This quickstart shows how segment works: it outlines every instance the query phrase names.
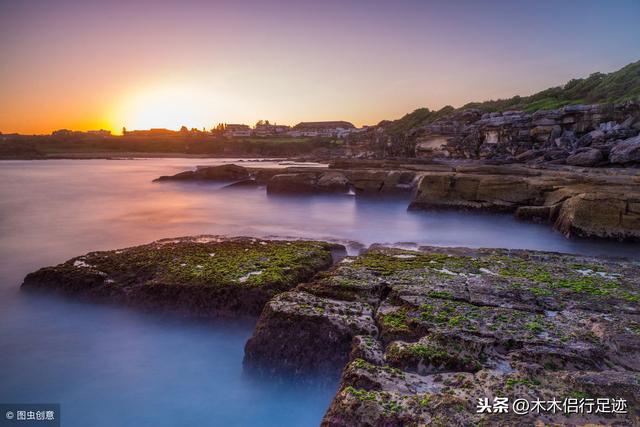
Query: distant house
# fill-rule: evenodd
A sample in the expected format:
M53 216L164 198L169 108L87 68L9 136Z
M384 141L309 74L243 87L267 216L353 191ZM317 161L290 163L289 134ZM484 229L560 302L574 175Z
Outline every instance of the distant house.
M306 136L339 137L343 137L354 130L355 130L355 126L352 123L344 121L324 121L322 122L301 122L294 126L288 133L292 136Z
M252 129L248 125L242 124L225 124L224 136L231 137L246 137L252 135Z
M285 125L280 125L265 123L258 123L255 127L254 131L257 136L265 136L280 135L284 134L290 130L290 127Z

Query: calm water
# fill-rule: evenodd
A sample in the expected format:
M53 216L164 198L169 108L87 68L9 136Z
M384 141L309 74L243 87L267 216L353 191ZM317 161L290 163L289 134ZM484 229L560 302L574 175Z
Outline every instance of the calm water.
M243 345L251 333L252 325L196 322L150 315L106 306L82 304L55 298L23 295L17 290L25 274L42 266L58 263L89 251L111 249L144 243L161 238L204 233L235 235L308 237L358 241L365 244L407 242L453 246L528 248L594 254L638 256L638 245L566 240L546 226L516 222L509 216L445 213L406 212L406 200L360 200L352 196L268 197L263 189L221 189L220 185L185 183L151 183L157 176L175 173L198 165L220 163L215 160L189 159L154 159L150 160L0 161L0 402L62 403L63 426L144 426L211 425L290 426L318 425L338 382L331 378L328 385L302 389L294 385L260 382L242 375Z

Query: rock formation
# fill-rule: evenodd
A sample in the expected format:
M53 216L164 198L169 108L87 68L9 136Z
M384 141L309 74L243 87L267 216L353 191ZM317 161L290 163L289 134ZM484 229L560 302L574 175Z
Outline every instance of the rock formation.
M339 245L310 241L269 241L256 239L202 236L167 240L117 251L95 252L28 274L22 287L26 291L51 291L82 298L179 312L194 316L260 316L253 334L245 347L245 368L254 375L304 377L310 374L341 375L340 387L322 421L323 426L470 425L636 425L640 419L640 267L637 262L522 250L480 249L423 247L412 251L375 245L359 256L332 258L332 252L345 250ZM598 405L606 399L609 410L567 413L565 405ZM489 405L504 398L509 412L478 411L484 402ZM527 410L520 416L513 411L516 399L526 400ZM535 401L545 402L541 410L531 409ZM551 410L547 403L555 401L560 409ZM340 261L327 271L333 260Z
M436 158L440 157L486 159L505 162L531 162L536 163L549 162L582 166L623 165L635 165L639 164L640 142L636 137L640 131L640 103L628 102L618 105L600 104L567 106L554 110L540 110L530 114L520 111L511 111L484 113L477 109L457 111L426 125L411 129L407 137L414 142L416 157Z
M360 257L347 258L327 274L269 301L246 348L245 363L252 371L273 374L304 375L311 372L335 373L345 363L340 388L323 420L323 426L469 425L578 424L622 424L638 419L640 388L640 319L639 268L635 263L531 251L448 249L428 247L416 252L375 246ZM482 399L492 402L495 397L529 400L573 399L624 398L628 413L615 416L603 413L567 415L549 412L525 415L477 413L477 402Z
M424 163L417 161L343 161L331 163L329 169L312 167L274 168L244 168L232 165L203 168L207 171L185 172L161 180L212 180L211 176L228 176L228 170L242 180L231 186L255 187L264 185L269 194L346 194L351 190L358 196L413 195L408 209L419 210L445 209L476 210L513 213L519 219L548 223L568 237L577 236L624 240L640 240L640 178L635 169L582 168L565 166L495 165L462 162ZM626 149L627 156L633 156L634 151Z
M57 266L43 268L27 276L21 288L26 291L47 291L92 300L177 312L191 316L208 317L258 315L267 301L273 296L292 288L332 265L332 252L345 250L341 246L322 242L302 241L268 241L250 238L226 238L215 236L194 237L162 240L149 244L115 251L93 252L70 260Z

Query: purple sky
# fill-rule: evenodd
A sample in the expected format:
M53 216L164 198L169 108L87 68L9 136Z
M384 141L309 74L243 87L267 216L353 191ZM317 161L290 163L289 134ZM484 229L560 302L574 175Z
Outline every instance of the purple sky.
M421 106L438 109L447 104L458 106L470 101L529 94L597 71L610 72L640 58L640 1L446 1L188 1L14 1L0 0L0 132L45 133L61 127L84 129L105 127L110 129L152 127L211 127L219 122L245 122L251 124L260 119L292 124L303 120L347 119L359 125L396 118Z

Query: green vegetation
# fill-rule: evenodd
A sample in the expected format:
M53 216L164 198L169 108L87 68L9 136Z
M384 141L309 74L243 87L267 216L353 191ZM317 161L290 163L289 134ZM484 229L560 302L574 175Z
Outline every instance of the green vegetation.
M382 316L382 322L385 327L392 329L399 330L403 330L408 329L407 320L407 311L403 308L391 313L386 314Z
M526 97L516 96L503 100L476 102L465 105L461 108L478 108L486 112L518 109L530 112L542 109L553 109L568 105L587 103L615 103L630 100L640 100L640 61L636 61L614 72L606 74L597 72L586 78L574 79L561 86L550 88Z
M547 89L529 96L517 96L505 99L469 103L458 109L447 106L438 111L431 111L427 108L420 108L396 120L388 122L382 122L380 125L385 127L386 132L391 135L403 135L411 129L429 124L446 115L466 109L476 108L486 112L513 110L522 110L526 112L549 109L556 109L564 106L589 103L615 103L630 100L640 101L640 60L611 73L593 73L589 77L571 80L564 85Z
M377 394L374 390L370 392L363 389L357 389L351 386L349 386L344 389L346 393L353 395L361 401L373 401L377 400Z
M144 281L149 284L170 285L191 285L214 286L224 285L245 286L268 286L280 289L287 289L303 277L311 275L316 271L331 264L330 245L322 242L302 241L263 241L248 239L222 241L169 241L158 244L152 244L116 251L91 253L79 260L92 267L84 270L94 270L102 272L123 285ZM65 265L77 270L73 265L76 260L72 260Z
M613 291L619 289L619 283L614 279L602 277L598 275L594 275L582 274L574 270L567 269L562 271L554 272L550 271L539 265L522 260L514 259L508 261L508 266L500 269L499 274L506 277L527 279L545 285L545 287L534 287L528 288L530 292L538 296L548 296L552 294L551 289L564 289L578 293L585 293L597 296L609 296L614 295ZM627 292L619 296L631 301L638 296L631 293ZM587 269L597 271L598 267L594 265Z
M535 321L533 321L525 324L524 326L531 331L537 334L541 333L545 331L545 326L539 322Z
M552 295L552 292L551 291L547 289L541 288L532 287L527 289L532 293L537 296L548 296Z
M420 343L408 345L408 349L411 353L428 361L438 360L440 361L444 360L448 358L448 352L442 348L440 348L434 345L428 345Z
M408 270L423 269L428 268L434 270L441 270L445 269L455 273L480 273L479 269L490 267L492 260L465 256L452 256L447 254L437 253L422 253L418 252L397 250L393 251L377 251L373 250L366 253L354 261L351 266L355 268L367 268L373 270L382 275L390 275L402 272ZM451 296L445 291L441 291L440 296L433 296L435 297L446 298Z
M0 157L46 158L51 157L105 157L123 155L164 155L179 154L199 156L238 156L279 157L306 154L318 149L336 147L342 143L331 138L309 137L292 138L280 137L244 138L230 139L209 135L141 136L117 136L99 137L80 133L65 137L48 135L34 136L22 135L14 136L0 144Z
M257 285L281 283L286 285L297 279L290 272L303 268L310 263L313 257L322 258L328 263L330 254L324 251L322 244L307 242L280 242L274 241L264 245L257 242L253 244L232 241L221 244L213 248L211 254L201 250L193 251L178 255L169 266L169 273L180 283L234 283L248 285Z
M386 131L391 134L403 134L412 128L432 122L442 117L455 111L454 107L450 106L446 106L437 111L432 111L427 108L419 108L397 120L389 122L385 127Z
M540 385L540 381L536 379L522 378L517 378L509 377L505 382L505 386L507 389L511 389L517 385L521 385L529 387L539 386Z
M425 397L419 400L419 405L424 408L429 406L430 400L431 400L430 396L425 396Z
M450 293L452 292L444 291L439 291L433 290L428 292L428 296L434 298L450 299L454 296Z
M436 304L434 299L434 304L423 304L420 308L420 320L427 322L431 322L439 324L447 324L453 327L463 325L468 328L475 328L473 320L479 317L481 309L475 305L461 302L447 301Z

